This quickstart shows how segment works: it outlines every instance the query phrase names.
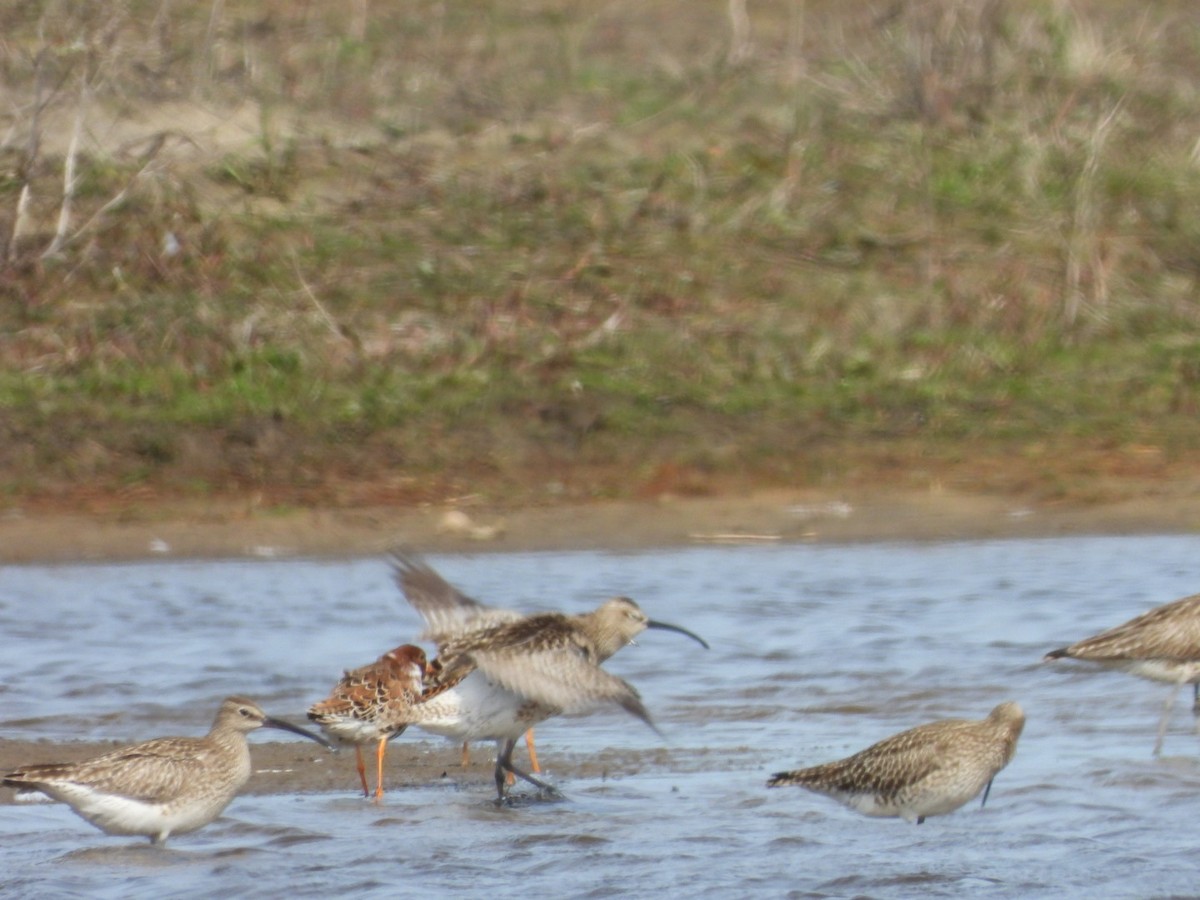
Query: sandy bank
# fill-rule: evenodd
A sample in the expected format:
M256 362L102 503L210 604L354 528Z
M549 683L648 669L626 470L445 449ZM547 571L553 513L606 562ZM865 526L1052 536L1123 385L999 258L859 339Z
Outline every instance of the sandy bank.
M1068 504L1026 502L1019 498L938 491L910 492L767 490L745 495L505 509L482 505L271 511L229 501L124 507L81 516L65 512L35 515L13 510L0 522L0 563L126 560L142 558L344 556L381 554L399 541L429 552L504 552L601 548L620 551L701 543L815 541L824 542L937 540L1101 534L1186 533L1200 530L1200 487L1160 484L1122 492L1114 499Z

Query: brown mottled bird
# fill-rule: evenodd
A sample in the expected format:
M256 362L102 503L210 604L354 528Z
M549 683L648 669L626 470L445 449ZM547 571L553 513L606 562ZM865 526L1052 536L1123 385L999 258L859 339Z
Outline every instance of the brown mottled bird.
M419 647L407 643L393 649L369 665L346 672L328 698L311 706L307 715L335 740L355 745L357 770L365 797L369 795L361 746L375 742L377 775L375 797L377 801L383 797L383 765L387 742L406 729L398 710L420 701L427 666L426 653Z
M163 844L170 835L194 831L216 819L251 776L251 765L246 733L262 727L287 730L327 745L323 739L289 723L267 716L255 702L241 697L229 697L222 703L209 733L203 738L179 737L160 738L124 748L78 763L31 765L5 775L2 784L18 789L18 797L38 792L69 805L78 815L110 835L144 835L156 844Z
M1153 753L1157 756L1161 751L1171 711L1180 687L1184 684L1194 685L1193 712L1200 715L1200 593L1153 608L1121 625L1046 654L1044 661L1066 658L1085 660L1145 678L1175 685L1165 704Z
M414 552L403 548L394 548L391 553L394 579L407 601L426 623L426 630L420 637L439 646L458 636L492 626L515 621L525 617L520 612L486 605L460 592Z
M402 548L395 548L392 552L394 580L411 605L425 621L426 629L420 637L440 646L453 638L487 626L516 621L524 616L519 612L484 604L460 592L414 553ZM541 769L536 752L533 728L524 733L532 774L540 773ZM462 743L461 767L466 768L469 764L469 740ZM513 784L513 777L510 772L507 783Z
M888 738L845 759L805 769L775 774L768 782L768 786L796 785L834 798L868 816L900 817L920 825L926 817L951 813L982 792L985 804L994 776L1011 761L1026 718L1016 702L1006 702L996 706L984 720L949 719L922 725Z
M536 723L561 713L584 713L605 705L617 705L654 727L635 688L600 667L602 663L648 628L677 631L708 647L702 639L683 628L650 620L631 599L620 597L611 599L592 612L576 615L545 613L494 623L444 639L428 672L425 694L421 702L402 712L404 723L462 741L496 739L498 748L495 776L499 801L504 799L506 773L510 773L544 790L553 791L550 786L515 767L510 759L517 739ZM400 582L414 608L441 602L446 590L438 586L436 597L422 593L423 579Z

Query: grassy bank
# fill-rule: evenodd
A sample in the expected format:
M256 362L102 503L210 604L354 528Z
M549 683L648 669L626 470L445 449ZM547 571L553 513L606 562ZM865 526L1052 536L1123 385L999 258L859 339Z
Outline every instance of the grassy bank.
M865 478L932 479L939 470L980 486L1077 493L1100 460L1150 473L1192 462L1200 433L1198 72L1197 12L1191 3L846 3L508 2L297 4L133 0L13 5L0 14L0 76L10 97L0 155L0 481L13 499L134 485L195 495L253 487L285 500L337 501L331 483L371 483L378 497L399 502L481 487L497 495L623 496L749 480L827 483Z

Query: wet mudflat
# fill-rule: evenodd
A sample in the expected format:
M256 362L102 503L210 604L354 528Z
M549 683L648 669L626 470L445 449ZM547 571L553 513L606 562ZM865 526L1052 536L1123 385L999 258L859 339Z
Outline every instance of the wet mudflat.
M691 628L711 641L708 653L674 634L649 632L606 664L637 686L667 739L620 713L551 721L537 731L543 765L566 799L547 803L525 794L508 809L493 806L487 745L475 747L475 766L462 772L454 745L413 732L393 742L388 765L389 792L379 807L356 796L352 754L329 755L314 746L252 737L259 775L216 824L161 847L105 836L58 805L17 806L0 790L0 894L87 896L318 895L395 896L398 890L451 892L454 896L635 896L670 890L695 895L1037 896L1092 891L1132 897L1191 893L1200 870L1186 826L1200 807L1200 740L1193 734L1190 696L1181 695L1161 760L1150 755L1166 687L1072 663L1041 665L1041 654L1194 590L1198 543L1190 537L1106 537L940 543L702 548L634 554L558 553L429 557L444 575L476 598L521 609L587 610L614 593L632 595L650 615ZM223 695L247 693L273 714L298 721L341 672L419 634L420 624L392 585L386 560L236 561L9 567L0 572L0 760L67 758L158 735L203 733ZM1020 701L1029 719L1015 759L997 778L988 803L916 825L865 818L804 790L764 788L769 773L837 758L911 725L948 716L979 717L1004 698Z

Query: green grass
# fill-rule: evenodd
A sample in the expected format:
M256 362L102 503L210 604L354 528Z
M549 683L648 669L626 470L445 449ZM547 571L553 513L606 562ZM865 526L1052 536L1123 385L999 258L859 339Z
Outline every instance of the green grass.
M751 5L754 53L735 67L725 60L729 31L718 4L683 15L669 2L602 6L545 3L370 4L362 34L350 34L347 13L314 8L224 8L210 34L211 3L171 4L165 31L151 29L159 4L18 6L0 15L11 46L0 80L25 109L42 85L45 115L16 122L0 181L0 235L9 255L0 264L0 404L13 442L1 488L89 478L184 485L311 480L327 470L369 479L405 466L425 472L539 474L546 462L612 465L618 481L595 488L606 496L636 488L619 474L678 460L710 471L821 479L845 464L798 463L796 452L933 453L949 460L1049 440L1092 449L1148 444L1186 455L1200 436L1195 397L1200 378L1195 141L1197 63L1187 34L1188 7L1159 2L1137 12L1101 1L1051 11L1033 1L996 5L997 16L940 0L911 4L881 30L857 7L782 1ZM88 134L166 135L157 157L140 156L148 142L87 143L77 157L71 229L87 224L55 258L42 259L61 206L66 151L82 77L89 79ZM216 138L185 120L213 108L241 124ZM9 246L23 185L36 199ZM242 444L259 448L251 469L238 459Z

